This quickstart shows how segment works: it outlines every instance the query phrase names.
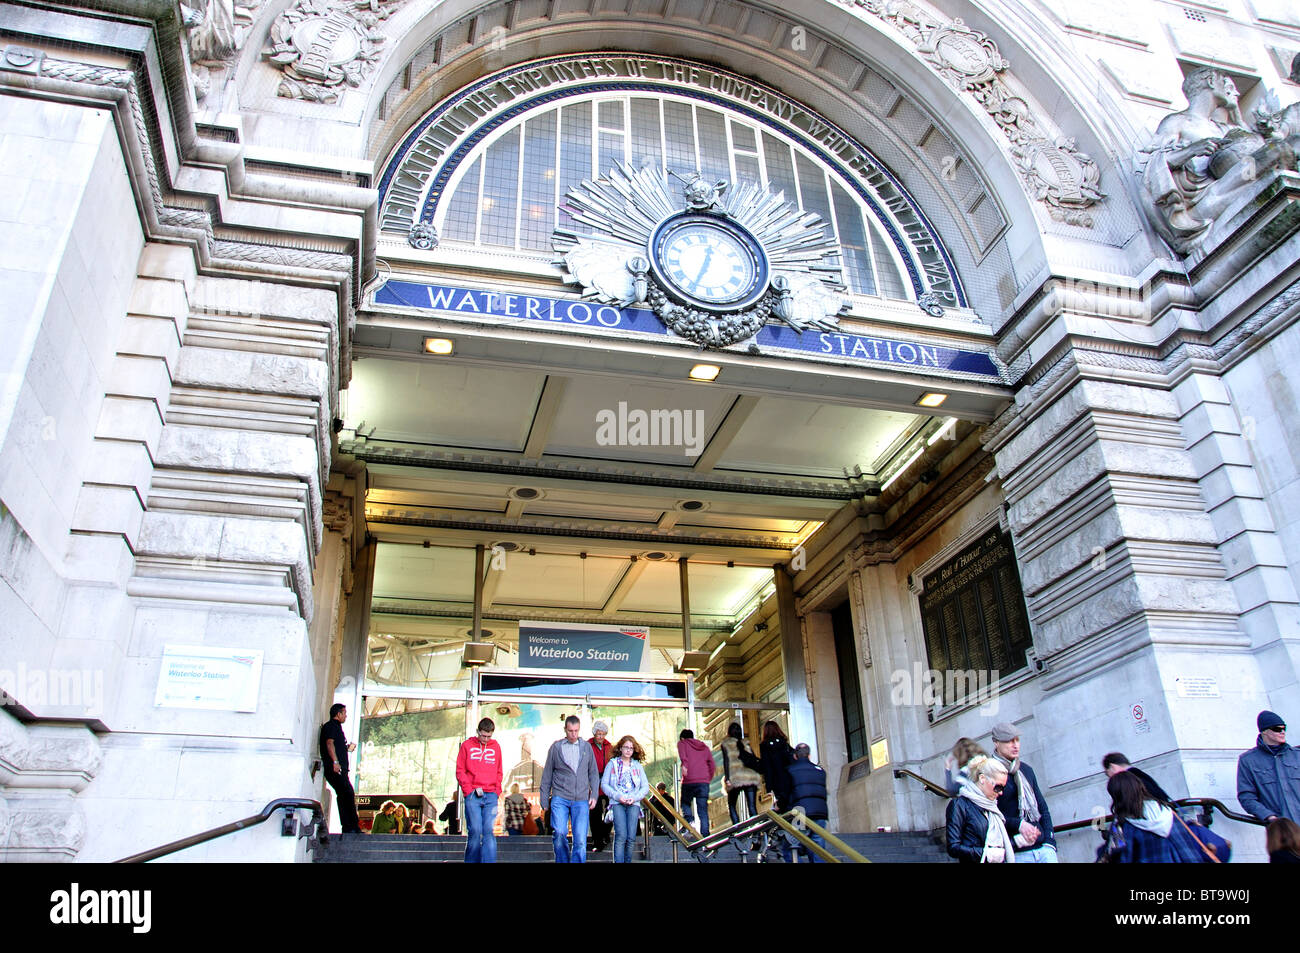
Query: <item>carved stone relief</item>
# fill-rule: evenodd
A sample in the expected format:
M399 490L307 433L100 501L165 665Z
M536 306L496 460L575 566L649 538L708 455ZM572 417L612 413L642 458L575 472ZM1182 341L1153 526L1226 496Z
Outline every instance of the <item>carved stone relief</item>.
M265 0L185 0L181 6L183 24L187 33L189 53L196 99L202 101L212 89L231 74L233 60L246 39Z
M1228 76L1210 67L1193 71L1182 84L1189 107L1166 116L1157 127L1154 138L1138 157L1137 172L1142 177L1143 203L1153 226L1175 251L1186 256L1200 249L1215 222L1251 193L1258 178L1282 170L1296 171L1300 148L1300 103L1282 109L1272 92L1254 112L1249 127L1241 114L1235 82Z
M919 55L951 85L972 95L1008 137L1015 162L1029 191L1046 206L1052 219L1087 228L1094 224L1090 210L1106 196L1099 190L1100 170L1093 158L1078 150L1073 138L1046 133L1027 100L1016 94L1004 78L1011 66L989 36L966 26L960 18L947 23L937 20L927 11L906 0L840 0L847 5L856 5L895 27L915 45Z
M378 27L405 0L300 0L278 17L271 29L268 45L262 50L262 57L284 73L278 91L279 96L329 104L337 103L344 89L358 86L372 72L381 56L379 48L387 39Z

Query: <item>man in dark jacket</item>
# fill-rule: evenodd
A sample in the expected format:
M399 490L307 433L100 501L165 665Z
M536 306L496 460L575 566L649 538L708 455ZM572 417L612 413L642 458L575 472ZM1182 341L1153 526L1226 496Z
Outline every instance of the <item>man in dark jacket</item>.
M1053 828L1049 809L1033 770L1020 760L1020 744L1019 731L1013 724L1004 722L995 726L992 733L996 757L1007 767L1008 775L1005 789L996 803L1006 819L1007 829L1013 840L1016 863L1057 863L1057 857Z
M1300 751L1286 743L1286 722L1277 714L1267 710L1259 713L1257 720L1258 735L1255 747L1239 756L1237 778L1237 796L1242 808L1262 821L1269 822L1281 817L1300 822Z
M1124 754L1117 752L1112 752L1105 755L1102 760L1102 767L1108 779L1119 773L1127 771L1140 780L1147 791L1158 801L1164 804L1170 804L1173 800L1156 781L1140 769L1134 768Z
M824 826L828 818L828 793L825 770L810 760L810 747L802 742L794 748L794 761L788 768L791 784L791 809L801 809L808 819ZM810 862L822 862L822 858L802 844L799 853L808 857ZM825 849L825 840L809 828L805 833L813 841Z

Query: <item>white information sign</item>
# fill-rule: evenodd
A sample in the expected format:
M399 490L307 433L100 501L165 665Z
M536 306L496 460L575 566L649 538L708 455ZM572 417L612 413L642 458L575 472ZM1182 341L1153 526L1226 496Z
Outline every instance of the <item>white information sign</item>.
M200 709L241 712L256 712L264 652L257 650L165 644L155 701L156 707Z
M1180 676L1174 680L1179 697L1188 698L1221 698L1216 676Z

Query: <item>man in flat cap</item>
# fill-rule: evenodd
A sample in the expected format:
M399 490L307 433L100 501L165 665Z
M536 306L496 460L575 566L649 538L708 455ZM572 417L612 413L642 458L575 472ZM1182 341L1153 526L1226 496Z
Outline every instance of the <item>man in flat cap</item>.
M1014 724L1004 722L996 725L992 732L995 755L1007 768L1008 777L1005 789L998 799L998 806L1006 820L1006 825L1014 846L1016 863L1057 863L1057 855L1051 818L1047 803L1032 768L1020 760L1020 733Z

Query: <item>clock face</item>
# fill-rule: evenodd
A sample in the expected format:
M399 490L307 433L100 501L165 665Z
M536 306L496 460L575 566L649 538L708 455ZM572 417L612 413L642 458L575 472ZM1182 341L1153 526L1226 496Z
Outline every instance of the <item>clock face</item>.
M758 243L739 225L716 216L680 213L660 224L651 240L651 259L657 275L670 291L685 303L713 310L737 310L751 305L766 291L768 272L766 257Z

